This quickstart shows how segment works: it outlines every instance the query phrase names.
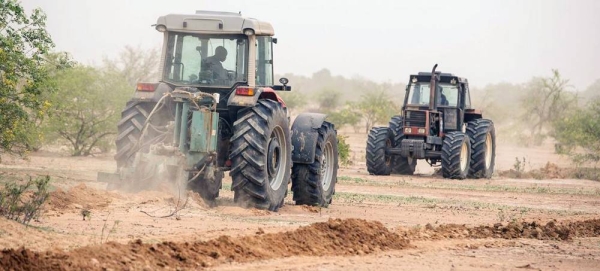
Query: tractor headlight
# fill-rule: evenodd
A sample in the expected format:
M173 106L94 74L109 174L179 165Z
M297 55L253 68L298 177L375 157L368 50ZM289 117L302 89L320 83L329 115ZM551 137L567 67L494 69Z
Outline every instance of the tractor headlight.
M425 128L419 128L418 131L419 134L425 134Z
M250 36L254 35L254 33L255 33L253 29L245 29L243 33L245 34L243 35Z
M405 128L404 127L404 132L405 134L409 134L412 133L412 129L409 127Z

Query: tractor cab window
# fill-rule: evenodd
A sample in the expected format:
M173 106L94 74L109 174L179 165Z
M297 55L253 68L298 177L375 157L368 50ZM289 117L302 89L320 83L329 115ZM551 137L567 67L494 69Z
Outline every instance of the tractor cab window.
M440 106L444 106L457 107L458 105L458 101L459 93L458 88L456 85L446 84L442 84L444 83L438 85L440 91L438 91L440 97L438 97L438 105Z
M246 36L240 35L204 35L180 33L170 33L168 38L163 80L180 85L207 85L219 87L231 87L234 83L247 81L247 51L248 44Z
M465 84L464 86L465 92L465 98L464 96L465 102L465 108L467 109L471 109L471 102L469 89L468 85Z
M420 83L414 83L416 84L410 86L409 98L408 99L408 104L415 105L429 105L430 87L429 83L422 83L418 82Z
M256 41L257 39L256 70L257 68L256 77L256 86L274 86L273 77L273 65L272 42L272 37L268 36L257 36Z
M430 95L430 86L429 82L419 82L410 85L409 91L408 104L412 105L416 105L425 106L429 105ZM455 85L441 83L436 87L438 87L437 96L438 106L447 106L456 107L458 104L458 87Z

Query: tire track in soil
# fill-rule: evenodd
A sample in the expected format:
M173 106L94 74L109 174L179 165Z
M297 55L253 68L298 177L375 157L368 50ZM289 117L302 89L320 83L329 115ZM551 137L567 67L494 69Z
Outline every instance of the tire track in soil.
M317 223L287 232L264 234L261 229L255 235L236 238L224 236L205 242L183 243L165 242L157 244L144 244L140 240L127 244L121 244L112 242L97 246L82 247L69 252L59 251L33 252L25 248L4 250L0 255L0 266L9 270L90 270L113 269L198 268L207 267L229 262L245 262L294 256L345 256L371 254L379 251L398 250L413 247L409 240L432 240L458 238L501 238L505 239L528 238L547 240L571 240L575 238L600 236L600 219L580 221L549 222L544 224L537 222L510 223L505 225L499 223L492 226L469 227L451 224L435 227L428 225L423 228L399 228L395 231L390 231L381 222L356 219L331 219L326 222Z

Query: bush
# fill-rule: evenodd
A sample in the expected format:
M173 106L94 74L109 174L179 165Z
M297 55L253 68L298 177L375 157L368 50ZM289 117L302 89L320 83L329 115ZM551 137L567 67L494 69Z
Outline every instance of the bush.
M341 164L345 166L350 165L353 163L350 159L350 146L346 141L347 136L339 135L338 133L337 137L338 143L338 148L339 160Z
M41 208L48 198L49 194L48 187L49 189L50 177L46 176L34 179L30 178L25 184L19 185L13 182L6 183L4 189L0 191L0 215L12 220L25 224L29 224L32 219L38 219L41 214L42 209ZM37 189L32 194L27 190L33 186Z
M570 156L575 163L579 166L586 163L590 163L597 164L600 160L600 118L597 117L600 115L600 97L591 102L588 106L570 111L554 122L555 129L554 136L558 143L557 151L562 154L566 154Z

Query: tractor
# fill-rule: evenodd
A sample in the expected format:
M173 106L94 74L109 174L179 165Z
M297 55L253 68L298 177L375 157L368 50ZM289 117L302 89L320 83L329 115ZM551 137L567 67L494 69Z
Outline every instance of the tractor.
M206 202L214 204L221 188L225 170L231 176L235 202L242 206L276 211L282 206L291 181L294 202L298 204L325 206L331 203L337 179L338 160L337 133L333 124L325 121L326 114L304 113L297 116L292 125L286 103L276 92L292 90L286 78L281 78L277 86L273 81L273 45L277 43L271 24L236 13L208 11L198 11L193 15L171 14L160 17L154 27L163 37L160 71L161 78L158 83L138 83L132 99L128 101L118 124L116 163L117 173L99 173L98 179L109 182L109 187L130 189L138 187L151 188L164 181L184 183L187 189L197 192Z
M449 73L436 72L437 64L435 64L431 72L420 72L415 75L411 75L407 86L401 115L392 117L389 123L389 127L376 127L370 130L367 141L366 154L367 168L369 173L373 175L385 175L396 174L413 175L418 159L425 159L430 166L441 166L441 171L444 178L458 179L473 178L491 178L494 170L495 158L495 131L493 121L483 118L481 111L473 108L470 97L468 80Z

